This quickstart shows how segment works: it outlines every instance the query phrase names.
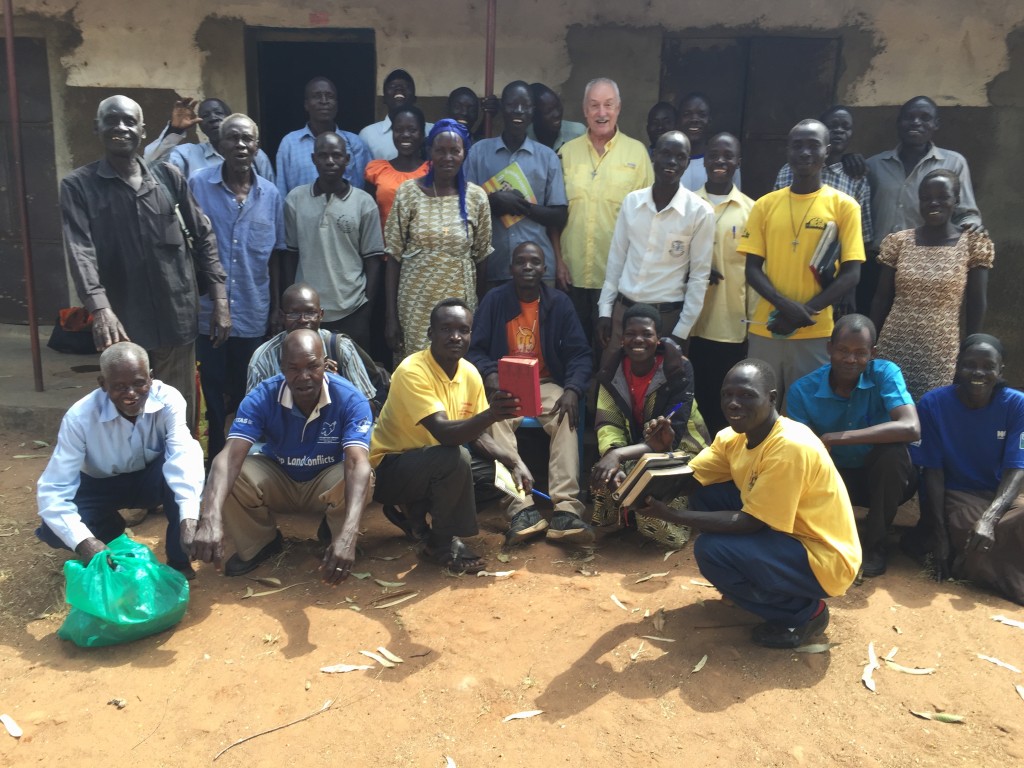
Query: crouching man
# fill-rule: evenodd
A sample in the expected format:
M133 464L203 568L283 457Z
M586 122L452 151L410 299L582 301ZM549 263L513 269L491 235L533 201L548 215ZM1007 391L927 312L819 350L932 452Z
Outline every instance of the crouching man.
M728 599L765 620L752 630L753 642L769 648L795 648L826 629L830 616L823 598L842 595L852 583L861 564L861 550L850 501L843 482L822 442L809 428L778 414L774 372L764 360L746 359L732 368L723 382L721 402L729 427L719 432L713 443L690 462L696 487L689 491L689 510L676 510L651 497L639 512L700 530L693 552L703 575ZM662 417L647 424L647 442L655 450L667 450L673 434L669 420Z
M368 459L372 416L366 397L340 376L325 371L324 345L316 332L301 328L289 334L282 343L281 373L266 380L247 395L239 407L225 446L212 463L198 530L189 545L192 558L219 564L223 557L225 532L232 540L236 551L224 565L225 576L247 574L283 549L283 540L273 515L299 513L322 519L319 538L329 542L321 567L324 582L334 585L348 577L354 562L361 514L372 490L372 473ZM249 455L250 446L263 440L260 454Z
M186 427L186 401L172 386L152 378L148 353L133 342L120 342L106 348L100 357L99 388L72 406L63 418L56 447L38 483L37 498L42 523L35 534L52 547L72 549L87 563L126 530L119 508L148 508L162 504L167 518L166 548L169 565L190 579L195 576L183 545L195 532L203 486L203 457L201 447Z

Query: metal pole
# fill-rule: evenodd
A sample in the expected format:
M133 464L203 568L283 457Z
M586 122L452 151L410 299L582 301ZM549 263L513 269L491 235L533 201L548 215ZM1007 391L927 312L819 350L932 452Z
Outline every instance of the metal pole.
M36 392L44 391L41 355L35 309L33 263L31 247L24 168L21 141L21 126L18 93L16 77L13 0L4 0L4 13L9 110L11 126L11 138L16 196L18 203L24 264L25 293L27 307L34 378Z
M487 16L486 47L485 80L484 93L485 97L492 95L494 91L495 58L496 36L496 10L497 0L488 0ZM486 137L492 137L492 117L489 113L485 113L485 119L484 132Z

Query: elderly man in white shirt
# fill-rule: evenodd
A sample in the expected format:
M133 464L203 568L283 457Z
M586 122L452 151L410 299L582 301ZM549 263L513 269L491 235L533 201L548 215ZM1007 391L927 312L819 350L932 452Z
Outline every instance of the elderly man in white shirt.
M687 137L678 130L662 134L656 143L653 155L655 181L652 187L629 193L624 200L618 216L610 247L605 278L599 300L598 334L602 345L614 349L621 344L621 319L626 309L636 303L651 304L661 313L662 326L685 350L690 333L701 312L711 271L715 224L713 207L681 185L680 180L689 162L690 146Z
M52 547L73 550L87 563L126 529L119 508L150 508L162 504L168 521L166 547L169 565L191 579L195 576L185 549L195 534L204 482L203 452L186 425L184 398L173 387L151 378L148 355L142 347L126 341L108 347L100 357L99 388L74 404L63 418L56 447L36 489L41 523L35 534Z

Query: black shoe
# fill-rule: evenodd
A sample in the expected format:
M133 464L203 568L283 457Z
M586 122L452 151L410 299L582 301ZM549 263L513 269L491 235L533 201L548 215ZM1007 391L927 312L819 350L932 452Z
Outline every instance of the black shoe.
M543 518L535 507L529 507L520 511L513 517L508 530L505 535L507 545L518 544L541 533L548 528L548 522Z
M277 532L275 538L261 549L250 560L242 560L237 553L231 556L225 564L224 572L226 576L238 576L246 574L252 571L269 558L283 551L283 538L279 530Z
M583 544L591 543L594 539L593 528L579 517L564 511L556 511L552 518L551 523L546 535L547 539L566 540Z
M382 512L387 520L402 530L407 540L416 543L422 543L430 536L430 527L424 523L418 525L411 520L399 507L391 505L383 505Z
M871 578L883 575L887 569L887 556L884 548L880 548L875 550L865 552L863 557L861 573L865 577Z
M190 562L186 561L180 563L168 561L167 565L182 574L186 579L190 581L194 579L196 575L196 572Z
M324 546L329 546L333 539L331 530L327 521L326 515L324 516L318 528L317 535L318 542Z
M829 610L826 604L821 600L822 609L817 615L805 624L797 627L787 627L778 622L766 622L753 628L752 633L752 641L759 645L770 648L790 649L799 647L804 644L811 638L825 631L829 623Z

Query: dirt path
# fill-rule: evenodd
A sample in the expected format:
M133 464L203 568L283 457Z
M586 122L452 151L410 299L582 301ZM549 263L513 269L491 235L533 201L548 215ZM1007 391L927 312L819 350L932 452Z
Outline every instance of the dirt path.
M59 640L54 635L64 616L61 566L66 557L35 541L34 483L44 460L10 458L34 450L25 435L0 435L0 711L12 715L26 732L19 742L0 731L0 766L208 766L218 752L236 740L315 712L329 699L332 708L312 719L232 748L216 766L444 766L447 755L461 768L487 767L743 765L792 766L1004 766L1024 761L1023 701L1014 688L1024 677L976 657L981 653L1024 668L1024 631L992 621L993 614L1024 620L1024 609L963 584L933 585L907 559L895 558L889 573L832 602L831 652L816 655L760 650L746 639L754 617L721 602L716 591L703 586L689 549L671 555L630 535L604 537L592 561L542 541L516 550L507 564L495 559L502 541L500 518L485 515L478 547L487 553L492 570L515 569L511 579L451 577L420 563L376 509L368 510L357 571L373 575L330 590L315 580L319 556L312 529L284 529L294 537L283 556L256 572L298 586L275 595L242 599L247 587L269 589L247 579L228 579L205 567L194 581L190 609L177 629L127 646L84 651ZM867 691L859 679L872 641L880 657L898 645L896 660L909 667L935 667L933 675L912 676L885 669L875 672L878 694ZM329 676L318 671L324 665L374 663L358 653L381 646L406 660L396 667ZM162 552L160 520L150 518L134 530L137 538ZM966 724L955 725L916 719L909 709L963 714ZM411 588L417 596L392 608L372 609L370 601ZM536 708L544 715L505 723L506 715ZM664 607L665 625L657 630L653 613ZM406 585L381 588L372 578ZM668 573L637 584L645 574Z

